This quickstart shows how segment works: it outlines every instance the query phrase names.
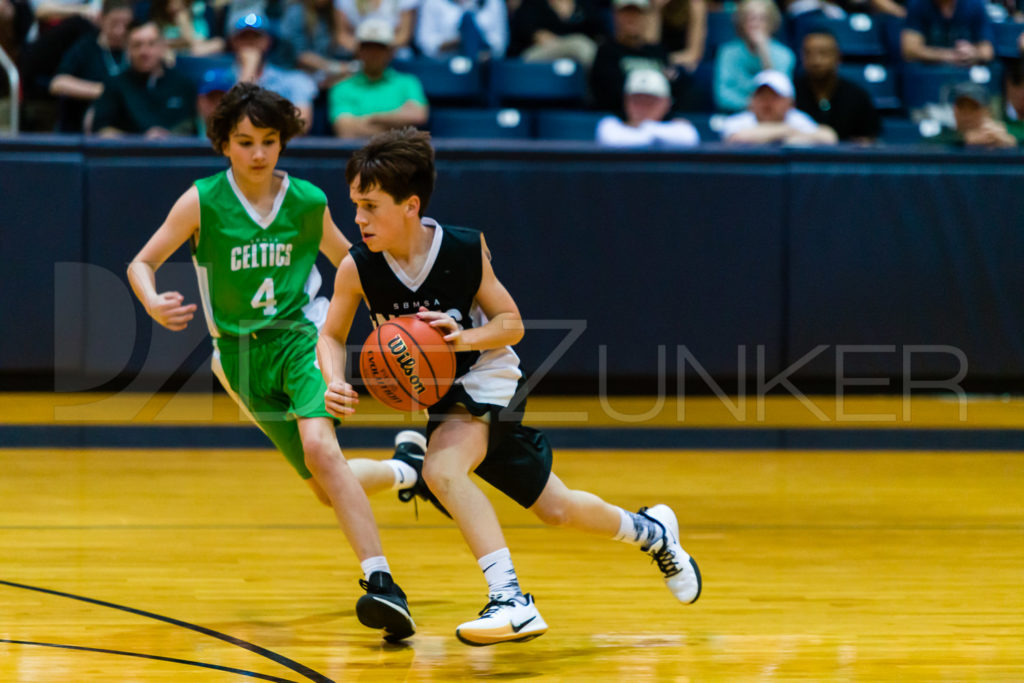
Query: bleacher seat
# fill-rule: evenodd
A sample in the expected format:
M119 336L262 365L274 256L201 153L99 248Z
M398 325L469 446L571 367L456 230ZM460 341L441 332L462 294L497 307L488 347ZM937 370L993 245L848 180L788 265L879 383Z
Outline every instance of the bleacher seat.
M482 70L479 64L466 57L458 56L442 60L427 58L419 58L407 60L395 60L391 65L398 71L416 75L421 82L428 100L433 104L442 103L465 105L483 104L484 94Z
M560 59L553 62L526 62L518 60L498 60L490 63L490 103L494 106L512 103L522 103L570 106L584 104L587 92L587 80L585 70L569 59Z
M721 142L721 130L722 124L728 116L727 114L717 113L712 114L708 113L686 113L681 116L686 119L697 129L701 143L710 143Z
M883 118L882 125L882 133L879 141L883 143L892 144L907 144L920 143L924 140L919 129L920 125L907 119L897 118L888 118Z
M532 137L531 114L515 109L432 109L429 128L434 137L467 138L523 139Z
M825 27L836 37L843 59L878 58L887 55L883 23L866 14L852 14L844 18L833 19L816 16L801 15L791 21L792 50L799 55L804 35L813 27Z
M915 109L930 103L947 103L949 87L961 82L972 81L987 88L991 94L998 95L1001 85L1002 68L997 60L984 66L980 65L964 68L941 65L906 63L903 68L902 81L903 104L909 109Z
M992 24L995 35L994 47L996 56L1002 58L1011 58L1020 57L1021 53L1018 44L1019 37L1024 30L1024 23L1018 22L1002 22Z
M735 29L732 20L732 13L725 11L712 11L707 13L707 27L704 60L712 60L720 46L736 37Z
M841 76L861 86L869 93L876 108L881 111L896 111L902 109L902 102L899 94L897 73L894 67L881 64L841 64L839 69Z
M185 55L177 55L174 68L197 85L201 83L205 74L210 70L231 68L234 63L234 58L230 55L221 55L200 57Z
M540 139L594 141L596 134L596 125L607 113L603 112L542 109L536 112L536 137Z
M714 66L711 60L703 60L698 65L695 71L689 76L684 93L676 100L676 110L690 112L711 112L715 110L713 90Z

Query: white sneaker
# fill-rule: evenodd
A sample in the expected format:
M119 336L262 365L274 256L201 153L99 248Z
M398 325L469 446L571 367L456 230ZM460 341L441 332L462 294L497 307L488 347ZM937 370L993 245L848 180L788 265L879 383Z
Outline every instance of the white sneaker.
M535 605L532 595L527 594L523 597L525 604L518 597L507 601L491 600L480 613L480 618L460 625L456 630L456 636L463 643L474 646L482 646L505 642L531 640L545 633L548 627Z
M418 447L423 454L427 449L427 441L425 436L420 432L413 430L402 430L395 435L394 444L397 447L405 443L410 443Z
M666 584L675 597L685 604L695 603L701 594L702 584L701 574L696 562L683 550L678 540L679 529L676 517L672 509L663 503L649 508L641 508L637 513L655 522L663 529L663 534L648 545L640 548L652 556L664 576Z

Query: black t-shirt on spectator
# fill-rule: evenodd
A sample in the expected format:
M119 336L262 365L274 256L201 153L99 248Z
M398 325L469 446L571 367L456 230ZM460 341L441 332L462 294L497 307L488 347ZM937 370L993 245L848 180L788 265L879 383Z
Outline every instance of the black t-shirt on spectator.
M576 0L574 12L565 21L551 8L547 0L523 0L522 5L512 13L510 24L510 43L508 52L509 56L517 56L533 45L534 35L537 31L544 30L560 36L575 34L582 34L597 39L607 34L607 23L599 8L590 0Z
M816 98L806 75L796 78L795 85L796 96L795 103L797 108L811 116L816 122L833 128L841 141L859 138L877 138L881 133L881 120L867 92L857 84L840 77L832 96L826 100Z
M649 68L661 71L668 63L668 53L661 44L648 44L635 49L616 42L610 42L599 46L590 74L590 87L595 108L606 111L621 112L623 103L623 92L627 72L640 68Z
M63 56L57 70L57 75L68 75L88 81L105 83L117 75L126 68L126 58L122 50L108 50L99 46L96 36L90 35L79 39ZM65 132L81 132L84 115L93 102L71 98L62 98L58 126L58 130Z
M92 129L96 133L109 126L127 133L144 133L151 128L160 127L176 133L195 134L196 100L196 88L189 79L173 70L165 71L161 77L154 78L129 69L107 83L102 96L96 101Z

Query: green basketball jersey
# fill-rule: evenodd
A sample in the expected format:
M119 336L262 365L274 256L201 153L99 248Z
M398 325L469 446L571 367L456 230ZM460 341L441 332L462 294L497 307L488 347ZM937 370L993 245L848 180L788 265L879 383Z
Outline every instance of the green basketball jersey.
M270 214L262 218L252 207L238 188L230 170L195 181L200 197L201 219L198 237L192 245L204 311L212 336L242 336L263 328L275 321L300 319L307 316L304 308L311 307L320 285L320 277L315 262L322 236L326 198L322 190L308 182L285 175Z

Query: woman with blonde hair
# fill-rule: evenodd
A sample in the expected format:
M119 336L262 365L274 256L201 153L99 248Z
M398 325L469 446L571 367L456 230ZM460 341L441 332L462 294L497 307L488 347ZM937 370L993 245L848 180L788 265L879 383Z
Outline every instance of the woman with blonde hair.
M766 70L780 71L791 78L795 62L795 55L787 46L770 37L777 32L781 24L781 15L775 4L769 0L743 0L733 14L733 21L738 37L721 46L715 60L714 85L715 106L721 111L736 112L745 109L755 88L754 77L759 73Z

